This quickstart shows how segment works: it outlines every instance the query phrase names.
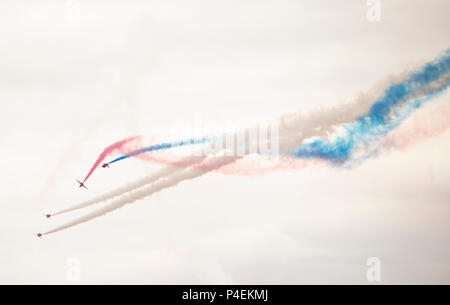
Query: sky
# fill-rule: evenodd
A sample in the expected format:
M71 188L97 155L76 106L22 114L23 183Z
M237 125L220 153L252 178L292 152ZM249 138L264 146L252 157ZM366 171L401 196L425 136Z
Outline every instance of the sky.
M321 166L275 172L257 176L226 175L214 172L178 185L90 222L39 239L34 235L82 215L82 211L47 219L42 215L93 197L157 170L159 165L132 159L125 160L109 169L95 171L87 184L89 190L78 189L75 179L82 179L105 146L129 136L170 134L179 124L191 124L199 116L207 124L245 123L273 119L282 115L354 100L390 76L433 59L450 47L449 20L450 3L445 0L435 0L424 5L422 1L381 0L380 21L370 22L367 18L368 6L364 0L336 1L295 1L291 0L231 1L45 1L5 0L0 2L0 182L0 212L3 217L0 227L0 283L65 284L90 283L203 284L374 284L366 279L368 257L378 257L381 263L381 283L450 283L449 172L450 132L445 131L405 149L385 153L350 170ZM440 107L450 107L450 96L447 92L420 109L410 123L433 114ZM78 277L71 276L76 266Z

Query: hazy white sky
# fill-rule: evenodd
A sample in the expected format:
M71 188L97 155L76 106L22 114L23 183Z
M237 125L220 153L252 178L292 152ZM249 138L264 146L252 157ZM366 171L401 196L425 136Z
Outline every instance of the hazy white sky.
M450 242L449 133L424 141L406 151L385 154L351 171L317 167L299 171L278 172L258 177L229 176L212 173L184 183L89 223L38 240L34 234L72 219L78 214L47 220L41 214L73 204L140 177L156 169L155 165L128 160L113 168L95 172L88 184L89 191L78 190L74 179L84 177L93 161L105 146L126 136L168 130L180 122L191 122L197 113L206 121L250 122L323 105L336 104L354 98L391 74L402 72L406 67L430 60L450 46L450 2L446 0L423 1L381 0L381 21L368 22L366 0L339 1L255 1L50 1L2 0L0 4L0 186L0 211L3 219L0 225L0 283L67 283L68 259L74 256L81 264L81 283L366 283L366 258L379 257L382 261L382 283L450 283ZM448 93L431 103L450 103Z

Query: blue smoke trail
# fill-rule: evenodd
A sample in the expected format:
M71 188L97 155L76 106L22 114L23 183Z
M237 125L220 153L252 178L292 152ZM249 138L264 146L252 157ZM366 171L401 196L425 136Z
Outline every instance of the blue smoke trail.
M113 160L109 162L109 164L138 155L143 153L148 152L173 148L187 145L202 144L209 142L210 142L214 139L210 137L201 137L203 138L195 139L183 140L175 142L169 142L165 143L157 144L139 149L132 152L126 155L124 155Z
M376 139L385 135L396 127L416 109L420 107L426 102L444 92L450 84L450 78L448 74L450 70L450 48L443 55L431 62L426 64L421 70L410 75L408 79L400 83L392 85L386 89L383 95L372 106L368 113L361 116L355 121L346 125L344 135L338 137L332 141L328 141L323 139L319 139L303 144L296 150L290 153L289 155L299 158L311 159L316 158L327 160L333 163L341 164L351 159L353 150L362 144L367 144ZM436 81L441 81L433 86L433 83ZM420 98L415 96L423 94Z

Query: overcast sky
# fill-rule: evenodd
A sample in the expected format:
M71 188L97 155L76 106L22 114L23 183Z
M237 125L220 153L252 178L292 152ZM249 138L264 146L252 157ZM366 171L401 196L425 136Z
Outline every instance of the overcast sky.
M88 223L38 239L35 234L72 219L77 213L47 220L42 215L100 194L156 170L159 166L130 159L110 169L95 171L88 185L88 191L78 189L75 180L84 177L92 163L104 147L127 136L166 130L181 122L191 123L198 114L207 122L249 122L269 119L323 105L335 105L355 98L389 76L432 59L450 47L450 2L446 0L423 1L381 0L381 21L368 22L366 0L336 1L253 0L203 1L81 1L49 0L45 1L3 0L0 4L0 186L0 245L0 283L68 283L71 257L81 265L81 283L291 284L302 283L365 283L368 257L378 257L382 264L382 283L450 283L450 242L449 131L403 151L392 152L371 160L352 170L314 167L296 171L282 171L256 177L235 176L211 173L164 191ZM450 104L448 92L431 103Z

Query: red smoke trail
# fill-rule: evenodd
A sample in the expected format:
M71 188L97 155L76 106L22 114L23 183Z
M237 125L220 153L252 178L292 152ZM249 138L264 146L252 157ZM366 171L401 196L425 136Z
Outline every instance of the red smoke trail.
M403 151L415 144L428 138L440 136L442 134L448 129L450 128L450 105L447 104L436 109L431 113L418 113L409 120L406 124L399 126L399 128L391 132L384 140L381 147L393 148Z
M105 158L116 150L123 149L123 147L131 141L139 139L142 136L133 136L135 137L130 137L117 142L112 144L104 149L103 151L98 157L91 168L87 175L83 181L83 183L88 179L93 172L98 166Z

